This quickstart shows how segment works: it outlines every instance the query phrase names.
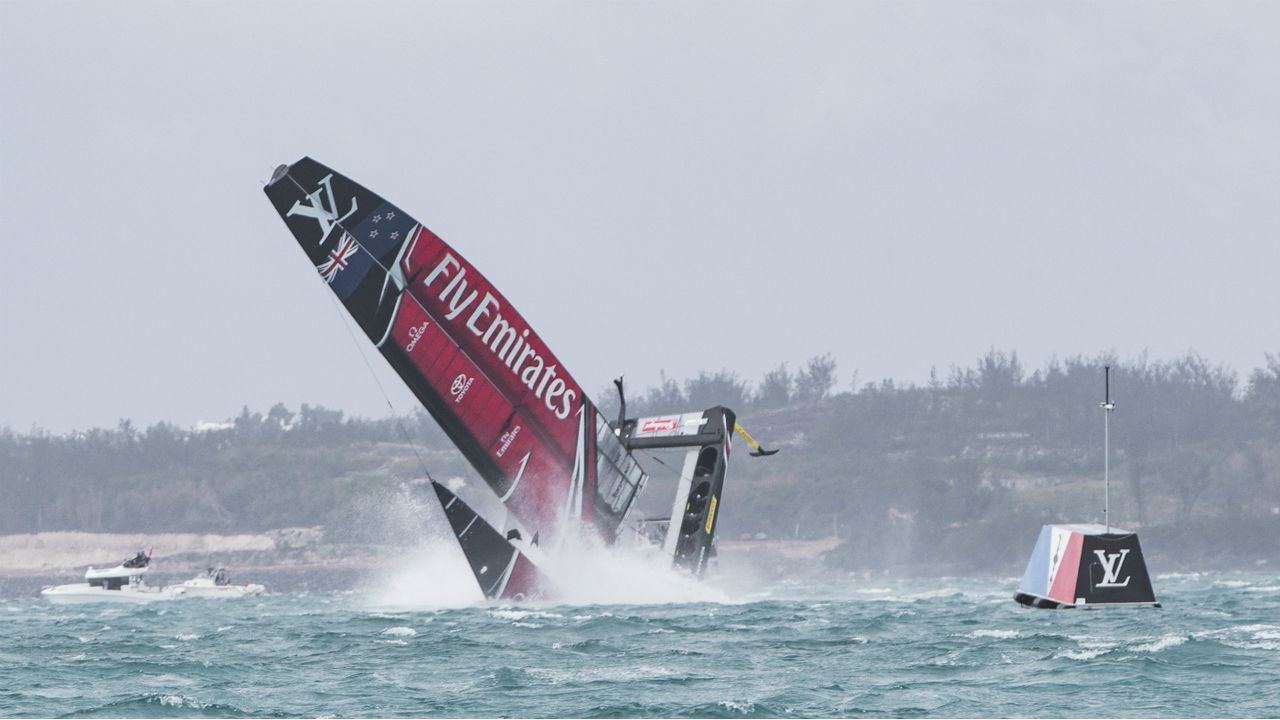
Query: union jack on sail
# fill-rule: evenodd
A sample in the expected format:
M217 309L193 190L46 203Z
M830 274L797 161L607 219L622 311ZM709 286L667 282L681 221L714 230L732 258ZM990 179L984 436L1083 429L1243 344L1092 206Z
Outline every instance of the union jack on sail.
M344 233L338 244L329 254L325 262L317 266L318 271L327 283L331 284L340 272L347 268L350 258L358 251L358 243L349 235Z

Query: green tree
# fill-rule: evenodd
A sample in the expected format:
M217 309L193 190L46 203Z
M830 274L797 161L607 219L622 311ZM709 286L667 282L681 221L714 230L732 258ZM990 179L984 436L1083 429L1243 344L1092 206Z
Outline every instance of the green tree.
M785 362L779 364L776 368L765 373L755 398L756 405L765 408L775 408L785 406L791 399L793 380L788 370Z
M815 402L825 399L836 384L836 362L830 353L810 358L805 369L796 373L794 398L801 402Z

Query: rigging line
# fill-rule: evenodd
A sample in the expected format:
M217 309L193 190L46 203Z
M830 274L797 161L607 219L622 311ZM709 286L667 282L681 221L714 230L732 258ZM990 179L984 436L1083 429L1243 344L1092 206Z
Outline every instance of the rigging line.
M653 451L646 451L646 456L669 470L677 476L678 481L688 480L692 483L692 477L686 477L684 474L682 469L678 470L663 461L655 455Z
M361 344L351 328L348 316L337 297L333 292L326 292L332 301L342 323L381 394L396 420L396 424L412 450L428 480L435 482L417 446L405 427L402 418L396 409L368 359ZM326 291L329 289L326 282Z

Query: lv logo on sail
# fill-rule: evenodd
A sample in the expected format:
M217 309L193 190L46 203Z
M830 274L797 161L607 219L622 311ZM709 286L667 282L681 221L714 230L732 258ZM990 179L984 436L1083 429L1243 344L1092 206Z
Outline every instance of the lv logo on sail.
M309 205L303 205L301 201L295 201L293 207L288 211L287 216L299 215L313 218L319 223L321 230L321 243L328 236L333 224L342 222L352 215L357 209L356 197L352 196L350 210L340 217L337 216L338 207L334 197L332 186L332 173L320 180L320 186L314 192L308 193L307 198Z

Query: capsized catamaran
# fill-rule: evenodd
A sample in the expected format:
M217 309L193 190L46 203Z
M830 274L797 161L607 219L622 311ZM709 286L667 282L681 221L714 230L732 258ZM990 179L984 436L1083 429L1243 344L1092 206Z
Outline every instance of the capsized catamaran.
M505 507L505 518L484 518L446 487L432 483L486 598L522 599L546 595L548 586L532 557L567 533L586 531L611 544L636 527L628 516L649 478L630 451L639 448L689 448L663 546L677 564L701 575L712 552L716 519L733 432L739 432L759 454L768 454L737 423L733 411L721 407L675 416L627 420L624 411L616 424L605 419L564 366L514 307L462 255L409 215L366 188L309 158L276 169L264 191L325 283Z

